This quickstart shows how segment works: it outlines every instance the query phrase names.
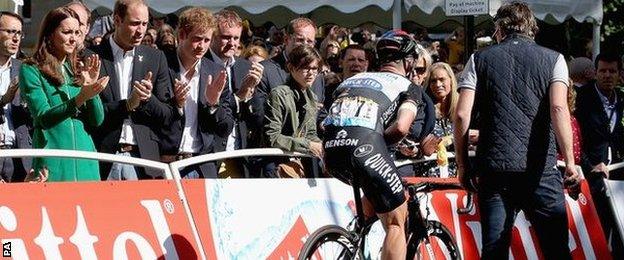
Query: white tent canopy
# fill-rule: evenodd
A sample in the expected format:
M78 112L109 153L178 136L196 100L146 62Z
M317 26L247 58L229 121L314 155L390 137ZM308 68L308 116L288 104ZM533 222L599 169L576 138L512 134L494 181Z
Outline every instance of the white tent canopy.
M202 0L145 0L151 8L161 13L172 13L186 6L202 6L214 10L219 10L228 7L238 7L248 13L253 14L261 14L274 7L283 7L283 11L298 14L305 14L313 11L320 7L329 6L342 13L353 13L362 9L368 6L377 6L381 10L387 11L393 6L393 0L351 0L339 1L319 0L315 1L279 0ZM102 6L112 9L115 0L85 0L85 3L91 8L96 8Z
M354 20L365 22L371 21L383 26L390 23L393 15L393 9L394 0L352 0L334 1L324 0L312 1L290 0L190 0L146 0L151 9L161 13L173 13L186 6L203 6L213 10L218 10L228 7L232 7L259 18L280 20L284 17L289 17L306 14L323 18L330 17L338 24L355 24ZM602 0L525 0L533 9L538 19L553 23L560 23L571 17L580 22L590 19L601 24L603 15ZM398 3L404 2L405 9L399 15L407 20L421 20L426 21L430 24L438 24L450 18L443 15L433 15L443 13L445 0L397 0ZM111 10L115 0L85 0L86 4L91 8L104 7ZM490 0L490 15L493 16L504 0ZM384 18L390 18L387 20L380 20Z
M173 13L187 6L203 6L213 10L219 10L226 7L233 8L244 18L248 19L257 25L270 21L280 27L284 26L293 18L302 15L313 20L318 24L335 23L344 26L351 27L368 22L372 22L382 27L400 27L400 21L412 21L426 27L432 27L448 20L455 20L461 22L461 17L448 17L444 15L445 0L350 0L336 1L322 0L312 1L290 0L145 0L151 9L161 13ZM538 19L551 23L560 23L571 17L579 22L590 21L594 23L594 54L599 53L600 27L603 18L602 0L523 0L531 6ZM86 4L93 9L102 7L111 10L115 0L85 0ZM493 16L504 1L500 0L489 0L489 15ZM489 19L487 16L480 16L476 18L477 23Z
M603 5L602 0L523 0L528 3L538 19L553 23L561 23L570 17L574 18L576 21L583 22L589 19L602 24L603 12ZM437 8L445 8L445 0L404 0L406 9L409 10L413 7L417 7L425 13L430 14ZM500 0L489 0L489 14L493 17L503 2L509 2ZM547 16L550 15L554 21Z
M551 23L561 23L571 17L579 22L589 21L594 24L593 31L593 52L594 58L600 51L600 27L603 17L603 0L523 0L528 3L538 19ZM445 6L445 0L429 0L425 1L419 0L403 0L408 11L415 6L419 9L428 14L432 14L436 8L444 10ZM500 0L489 0L489 14L493 17L504 1Z

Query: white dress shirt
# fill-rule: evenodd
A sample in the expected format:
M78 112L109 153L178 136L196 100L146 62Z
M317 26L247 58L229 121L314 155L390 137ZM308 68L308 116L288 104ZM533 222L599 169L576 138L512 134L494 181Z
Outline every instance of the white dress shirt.
M112 49L114 60L115 71L118 77L118 82L120 90L120 100L128 99L132 90L132 82L131 84L133 67L134 49L129 51L125 51L115 43L112 36L109 39ZM123 123L119 143L126 144L136 145L137 143L132 130L132 123L130 119L125 119Z
M13 146L15 143L15 136L14 127L12 121L11 106L12 102L8 102L4 107L4 122L0 126L0 145L5 146ZM7 63L0 66L0 96L5 95L9 88L11 84L10 72L11 64L11 59L9 58ZM14 100L18 98L17 94Z
M234 112L238 113L239 109L238 108L239 104L238 103L238 99L233 89L232 84L232 67L236 61L233 56L227 63L220 58L217 54L210 50L215 63L222 65L226 69L227 77L227 82L228 88L234 97L235 97L237 109ZM240 148L240 142L237 142L238 137L237 132L238 125L235 123L231 133L228 137L226 145L226 151L232 151Z
M182 63L178 58L180 69L179 78L184 82L188 80L189 93L184 105L184 110L185 122L180 145L179 152L190 153L198 153L202 146L201 137L198 130L198 111L199 89L201 58L194 67L194 72L189 81L184 75L189 72L182 64Z

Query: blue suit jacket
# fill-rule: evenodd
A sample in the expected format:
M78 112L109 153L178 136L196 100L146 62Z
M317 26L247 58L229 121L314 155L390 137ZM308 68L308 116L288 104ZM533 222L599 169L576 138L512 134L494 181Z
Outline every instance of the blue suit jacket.
M215 138L227 138L231 132L234 124L234 118L231 108L233 100L231 93L227 87L223 90L219 99L219 103L214 113L210 113L210 108L206 105L204 95L207 79L210 74L214 80L223 68L223 67L203 57L201 61L198 94L198 127L201 134L202 144L201 154L224 151L226 147L215 141ZM179 148L185 121L185 115L170 122L172 126L163 128L161 140L161 154L176 154ZM172 82L177 78L181 70L176 52L166 52L167 61L169 66L170 74ZM174 101L175 102L172 98L172 106Z
M20 149L28 149L32 148L32 133L33 125L32 118L26 106L19 104L20 105L11 104L11 108L12 114L11 118L15 134L15 148ZM16 59L11 58L10 76L11 80L19 76L19 73L22 62ZM31 169L32 163L32 157L22 157L23 170L27 173ZM3 107L0 107L0 115L4 115L5 112Z

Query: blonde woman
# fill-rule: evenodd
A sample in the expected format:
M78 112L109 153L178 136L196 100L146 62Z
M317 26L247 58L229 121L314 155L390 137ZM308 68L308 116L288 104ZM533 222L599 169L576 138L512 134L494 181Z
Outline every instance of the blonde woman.
M412 75L411 81L419 86L423 86L428 71L428 67L432 65L433 61L430 52L426 50L423 46L417 44L416 51L417 56L418 54L418 59Z
M455 162L449 163L445 155L447 150L453 150L452 144L453 126L452 118L454 116L458 98L457 87L457 81L450 65L442 62L438 62L431 65L428 69L428 73L425 79L424 86L427 93L432 99L435 107L436 121L432 134L442 139L439 144L437 149L438 157L438 162L434 161L422 164L416 168L416 173L432 177L450 177L455 176Z

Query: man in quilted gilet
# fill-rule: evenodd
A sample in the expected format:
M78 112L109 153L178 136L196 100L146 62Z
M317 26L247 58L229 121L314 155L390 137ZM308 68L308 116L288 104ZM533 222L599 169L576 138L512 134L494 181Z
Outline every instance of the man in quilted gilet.
M456 112L454 135L457 155L458 176L464 187L474 191L478 189L478 199L482 228L482 259L508 259L512 228L517 213L522 209L535 229L541 250L546 259L570 259L566 211L562 175L556 168L557 142L565 159L566 183L570 182L576 193L578 186L578 175L573 158L570 116L567 104L568 72L566 62L561 54L538 45L533 40L538 28L533 13L525 3L513 1L500 7L494 19L498 44L471 55L459 80L458 90L460 95ZM479 138L476 157L472 166L467 162L468 128L473 114L477 115L475 124L481 135L489 138ZM478 176L478 188L474 184Z

